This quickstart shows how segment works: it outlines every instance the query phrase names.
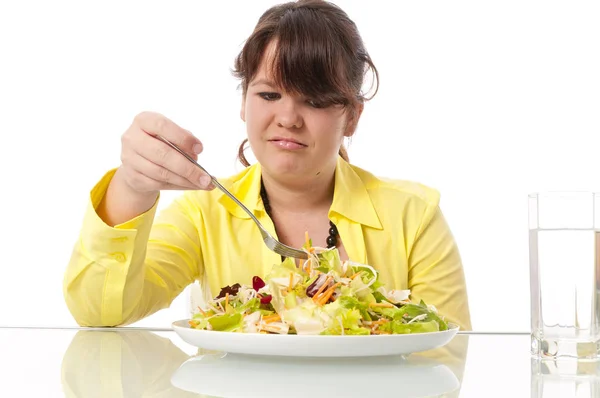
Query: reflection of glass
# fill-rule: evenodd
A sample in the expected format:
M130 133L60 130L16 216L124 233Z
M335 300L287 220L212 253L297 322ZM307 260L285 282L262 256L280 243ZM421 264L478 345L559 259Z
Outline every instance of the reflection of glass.
M600 304L599 300L600 274L600 195L591 193L560 192L554 193L533 194L529 196L529 229L532 339L532 354L544 358L575 357L581 359L597 359L600 339Z
M600 362L594 361L558 360L560 361L540 360L536 358L532 358L531 363L531 398L600 398Z
M215 396L226 397L236 397L259 396L263 398L276 397L312 397L384 396L405 397L458 397L461 383L451 368L463 369L466 355L466 336L456 336L454 349L447 346L439 349L406 357L399 356L347 358L271 357L216 353L197 357L185 362L174 374L171 380L174 385L183 390Z

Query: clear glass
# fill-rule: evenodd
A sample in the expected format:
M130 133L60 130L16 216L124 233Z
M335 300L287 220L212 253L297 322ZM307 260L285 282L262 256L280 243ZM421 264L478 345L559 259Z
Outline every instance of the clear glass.
M588 192L549 192L529 195L529 233L531 312L531 353L538 358L575 358L583 360L599 360L600 326L600 304L599 300L600 274L600 221L600 194Z

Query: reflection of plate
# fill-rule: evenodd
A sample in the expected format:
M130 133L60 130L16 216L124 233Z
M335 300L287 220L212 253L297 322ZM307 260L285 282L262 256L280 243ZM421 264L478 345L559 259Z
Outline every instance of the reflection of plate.
M454 374L447 366L426 358L396 356L346 359L338 358L301 358L254 356L234 354L217 354L197 357L187 361L171 376L171 383L177 388L191 392L222 397L246 397L250 396L291 398L296 397L356 397L360 396L427 397L449 393L459 388L459 382Z
M190 328L186 319L172 323L174 330L182 339L191 345L207 349L242 354L285 356L301 357L305 356L316 357L350 357L373 356L408 354L433 349L447 344L456 334L459 328L456 324L449 324L449 330L438 332L395 335L343 336L299 335L289 335L238 333L198 330Z

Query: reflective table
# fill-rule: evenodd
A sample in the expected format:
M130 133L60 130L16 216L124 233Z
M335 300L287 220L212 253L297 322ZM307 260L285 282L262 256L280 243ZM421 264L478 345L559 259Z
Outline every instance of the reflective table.
M91 329L81 328L63 329L41 328L0 328L0 397L325 397L561 397L600 397L600 362L579 362L557 363L532 359L529 351L530 339L529 334L490 334L460 333L447 345L441 348L404 357L398 356L371 358L294 358L235 355L203 350L187 344L174 332L167 329L121 328Z

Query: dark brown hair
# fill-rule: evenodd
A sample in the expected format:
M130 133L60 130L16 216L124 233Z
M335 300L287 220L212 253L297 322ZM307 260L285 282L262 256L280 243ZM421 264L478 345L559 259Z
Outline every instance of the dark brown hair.
M301 0L274 6L266 11L260 18L253 32L247 40L235 61L233 73L241 82L242 94L246 95L249 83L256 76L266 48L273 39L277 43L271 68L276 85L288 92L302 95L316 100L323 106L338 104L350 111L350 119L356 117L355 110L357 106L372 98L377 92L379 79L377 70L364 46L362 39L355 24L342 9L331 3L321 0ZM373 72L375 90L371 96L367 98L362 91L364 77L369 69ZM238 159L246 168L249 164L244 155L247 139L239 147ZM348 162L347 152L342 144L339 154Z

